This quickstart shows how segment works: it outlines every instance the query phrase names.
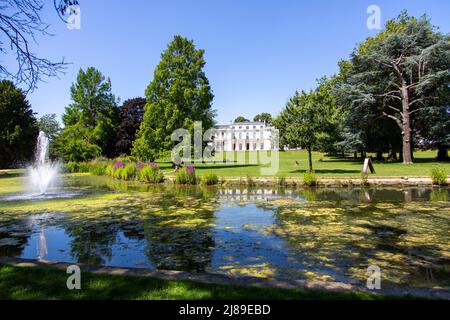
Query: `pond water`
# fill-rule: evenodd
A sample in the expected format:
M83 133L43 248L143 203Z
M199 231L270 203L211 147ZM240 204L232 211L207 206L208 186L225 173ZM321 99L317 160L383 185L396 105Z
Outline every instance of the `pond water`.
M450 188L344 189L293 189L201 187L156 186L121 182L106 177L74 176L67 178L64 192L72 194L73 198L44 198L33 200L10 194L0 196L0 256L8 256L114 266L153 268L289 279L339 281L365 285L368 265L378 265L382 271L382 280L403 285L429 287L450 287Z

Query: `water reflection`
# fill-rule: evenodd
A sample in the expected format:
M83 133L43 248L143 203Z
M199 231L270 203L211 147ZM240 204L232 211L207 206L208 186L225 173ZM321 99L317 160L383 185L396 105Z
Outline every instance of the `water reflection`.
M450 218L449 189L406 188L402 189L329 189L241 188L229 189L223 188L177 187L128 184L108 178L86 176L69 178L67 187L76 192L82 192L86 195L83 199L0 202L0 255L108 265L224 273L267 277L364 283L368 264L376 264L382 268L384 281L425 286L449 286L450 246L449 230Z

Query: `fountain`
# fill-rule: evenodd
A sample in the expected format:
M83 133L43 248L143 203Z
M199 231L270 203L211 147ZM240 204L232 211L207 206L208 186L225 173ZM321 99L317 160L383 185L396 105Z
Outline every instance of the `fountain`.
M34 166L30 168L29 172L30 184L32 191L37 192L41 195L45 195L50 187L56 180L58 172L59 167L57 163L53 163L49 161L48 156L49 142L48 138L43 131L40 131L37 140L37 145L35 155L35 161Z

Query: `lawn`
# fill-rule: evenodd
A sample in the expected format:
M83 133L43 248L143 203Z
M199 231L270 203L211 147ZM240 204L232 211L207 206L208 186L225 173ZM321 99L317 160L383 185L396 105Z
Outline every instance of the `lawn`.
M146 299L157 300L188 299L192 300L207 299L333 299L353 299L357 300L376 299L386 299L390 297L379 295L371 295L364 293L354 292L350 293L295 289L261 288L197 283L190 281L183 281L167 280L147 277L104 275L82 272L81 279L81 290L67 290L66 283L68 274L60 270L44 268L35 268L15 267L7 265L0 265L0 299L81 299L85 300L116 299Z
M450 163L436 162L436 151L418 151L414 153L415 159L415 163L411 165L405 165L399 162L391 163L384 161L375 161L374 165L376 174L370 176L429 176L431 169L435 166L445 167L450 175ZM313 167L317 176L332 177L345 177L360 176L363 165L363 160L346 159L334 157L330 157L323 153L319 152L313 152ZM208 172L214 172L220 177L226 177L239 176L244 177L249 176L256 177L261 175L260 171L262 166L258 164L251 164L248 160L250 156L255 156L256 152L235 152L240 156L246 156L247 162L243 164L233 162L225 163L221 162L214 164L203 164L199 163L195 165L198 170L198 174L202 175ZM279 168L277 176L294 177L303 175L308 168L308 160L306 151L287 151L285 152L279 152ZM224 155L218 154L214 159L222 159Z

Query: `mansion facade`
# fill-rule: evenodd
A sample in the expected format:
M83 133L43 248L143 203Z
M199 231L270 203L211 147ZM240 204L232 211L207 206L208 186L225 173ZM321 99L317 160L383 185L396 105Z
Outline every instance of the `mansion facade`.
M278 150L278 145L277 141L278 137L278 130L274 127L266 125L264 122L242 122L240 123L235 123L228 125L220 125L215 127L214 143L213 141L215 151L259 151Z

